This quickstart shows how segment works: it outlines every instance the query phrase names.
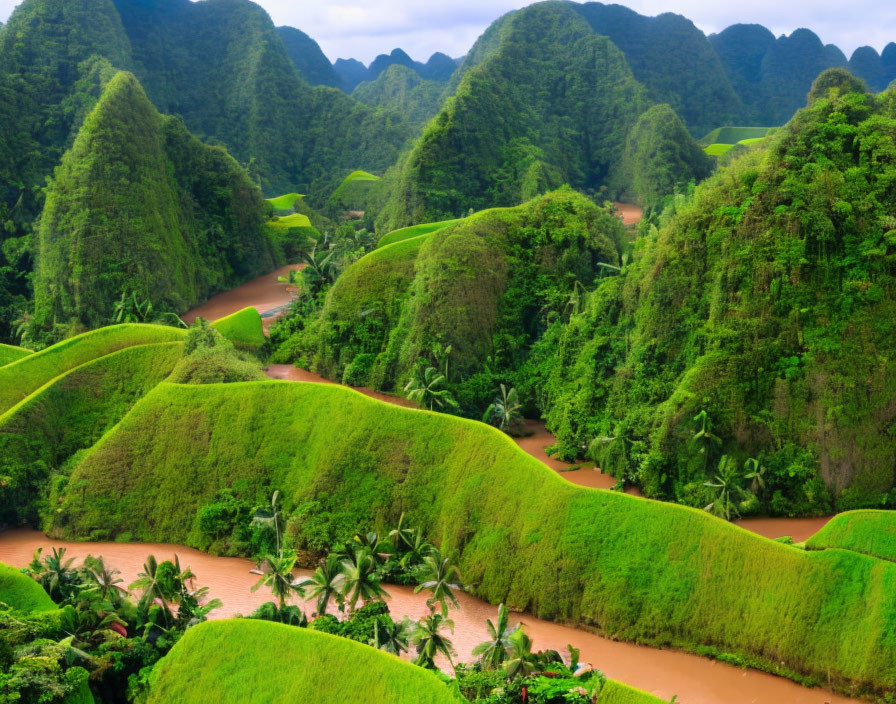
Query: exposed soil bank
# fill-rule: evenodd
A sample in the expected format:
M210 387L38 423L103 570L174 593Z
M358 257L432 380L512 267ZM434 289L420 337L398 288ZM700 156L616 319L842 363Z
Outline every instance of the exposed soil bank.
M614 202L614 206L624 225L633 225L639 223L643 216L643 210L639 205L619 202Z
M567 644L580 648L582 661L602 670L607 676L648 691L667 700L677 693L680 704L845 704L856 701L821 690L805 689L785 679L750 670L744 670L693 655L617 642L569 627L518 614L512 617L513 622L523 622L537 649L551 648L563 652ZM134 581L147 555L152 554L160 561L178 555L184 567L189 566L197 576L197 585L210 586L211 596L223 600L223 608L212 613L214 619L249 613L271 597L264 589L252 594L250 588L259 578L248 571L255 565L246 559L214 557L183 546L149 543L74 543L49 539L37 531L21 529L0 533L0 561L18 567L27 566L36 548L67 547L67 557L82 558L89 554L104 556L107 565L120 570L125 585ZM485 621L496 618L497 608L463 593L459 598L461 608L450 613L455 625L452 640L460 661L473 661L472 648L487 637ZM414 595L411 588L388 585L390 611L397 621L407 616L415 620L427 613L426 594ZM305 610L311 614L314 606L309 602ZM305 576L307 571L296 571Z
M288 279L290 271L303 269L305 264L290 264L282 267L273 272L257 278L229 291L216 295L203 304L184 314L182 318L187 324L191 324L198 317L213 321L248 307L255 307L261 315L279 308L285 309L291 301L296 291L295 287L278 281L279 276ZM265 329L282 314L282 310L274 314L262 318Z

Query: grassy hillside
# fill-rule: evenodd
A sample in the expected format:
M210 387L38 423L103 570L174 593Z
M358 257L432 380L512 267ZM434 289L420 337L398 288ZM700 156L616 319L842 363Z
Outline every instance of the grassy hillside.
M873 510L860 510L841 513L831 520L816 534L806 541L806 547L811 550L839 548L896 562L896 515L893 511Z
M764 137L777 128L761 127L719 127L708 134L701 139L700 143L704 145L721 144L735 145L743 140Z
M0 602L5 604L16 610L29 612L40 611L48 611L56 608L56 604L52 601L43 588L32 578L23 574L19 570L0 562Z
M8 345L0 344L0 367L4 366L27 356L33 353L32 351L24 348Z
M356 170L347 176L328 198L326 206L327 211L334 214L343 211L363 211L366 207L368 193L373 185L381 179L379 177L364 171Z
M723 156L733 149L735 145L734 144L714 143L704 147L705 153L709 156L719 157Z
M140 344L106 354L61 374L0 416L0 475L6 479L0 486L0 525L39 524L38 510L45 505L49 490L47 482L55 474L64 473L63 468L74 454L88 448L121 419L135 402L170 374L181 355L183 345L180 341L153 344Z
M378 248L401 241L414 238L424 234L428 234L444 228L461 222L461 220L450 220L434 223L430 223L417 225L399 229L384 235L378 242Z
M329 292L323 309L277 352L277 359L302 361L329 378L342 380L350 365L353 385L372 385L389 391L404 386L419 357L428 357L436 343L452 346L451 369L465 387L456 392L467 414L480 418L500 380L510 379L520 387L514 376L525 366L530 347L543 331L546 318L561 315L568 302L595 286L603 266L619 266L625 233L618 219L580 194L564 188L514 208L487 210L425 234L381 247L348 268ZM476 375L488 359L494 378ZM390 235L391 239L416 233L412 228ZM438 225L420 227L423 232Z
M213 323L213 327L217 329L223 336L229 340L239 349L257 351L265 344L265 339L261 317L258 311L253 307L248 307L218 320Z
M184 340L185 331L170 327L153 325L122 324L99 329L68 339L42 351L21 359L0 369L0 414L4 413L48 382L60 375L89 361L127 347L164 342L176 342Z
M153 671L147 704L199 704L213 700L222 704L283 704L311 699L317 704L343 704L347 701L372 702L379 704L448 704L464 701L433 673L363 644L328 634L274 623L250 620L231 620L205 623L190 629Z
M288 541L297 547L315 549L347 539L355 530L393 525L403 511L447 552L457 552L464 579L480 597L543 617L596 627L616 638L695 649L706 644L782 672L794 671L835 684L882 688L896 686L896 564L846 551L807 552L754 535L702 511L572 485L518 448L509 437L481 423L383 404L344 387L271 381L201 386L159 385L75 467L71 482L54 517L53 532L61 536L86 537L98 530L148 541L188 542L199 508L226 486L242 498L257 502L279 488L289 520Z
M664 700L661 700L652 695L620 683L611 680L606 683L601 691L597 704L664 704Z
M312 226L308 216L301 213L294 213L289 215L277 217L269 222L270 226L281 229L288 229L300 227L303 228Z
M293 212L296 202L304 198L304 195L295 193L288 193L275 198L267 199L268 203L270 203L275 212L282 211L286 211Z

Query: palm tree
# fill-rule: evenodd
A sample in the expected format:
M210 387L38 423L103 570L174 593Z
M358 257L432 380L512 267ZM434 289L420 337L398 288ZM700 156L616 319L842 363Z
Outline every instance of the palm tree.
M441 634L442 628L447 628L453 631L454 622L438 613L432 613L418 622L412 634L412 641L418 654L413 663L428 669L436 669L435 659L439 653L443 654L454 669L452 657L454 651L450 640Z
M480 663L487 669L495 669L508 659L512 646L511 636L518 630L519 625L508 628L508 612L505 605L501 604L498 609L498 616L494 625L490 619L486 621L489 634L489 640L479 644L472 651L473 655L479 656Z
M703 484L715 490L715 499L705 507L705 510L730 521L733 516L740 517L737 505L737 500L740 496L741 492L740 484L741 478L738 474L736 464L733 459L727 455L723 455L719 462L717 474L714 481L708 481Z
M267 571L251 589L252 593L265 586L271 590L273 596L278 599L279 608L281 612L285 607L287 601L295 595L304 597L304 588L296 582L292 573L298 556L294 552L288 551L277 556L267 555L265 561Z
M160 583L159 565L154 555L149 555L146 560L143 567L143 571L138 573L136 580L129 585L129 590L143 592L138 605L145 610L149 608L156 599L161 600L164 609L168 609L167 602L164 597L162 585Z
M66 548L54 548L49 556L42 558L42 548L37 549L28 568L34 573L37 580L43 587L50 597L57 601L68 598L71 592L71 586L76 572L71 568L75 558L65 558Z
M123 581L120 577L120 571L116 569L110 569L105 566L103 558L101 557L86 556L83 563L84 569L88 577L96 586L99 590L103 599L109 598L110 593L115 595L118 587Z
M125 290L119 300L115 302L113 309L113 318L116 323L141 323L148 322L152 315L153 309L152 302L148 299L139 300L136 291L132 291L129 296Z
M414 529L404 525L405 515L402 511L397 527L389 532L389 539L393 547L398 554L404 553L406 549L412 547L415 531Z
M426 602L432 612L436 603L440 604L442 615L447 617L449 604L455 608L459 606L454 590L461 589L459 569L449 558L442 556L441 552L435 548L424 558L421 569L422 581L414 590L415 594L425 589L430 591L432 595Z
M518 676L526 676L532 674L535 670L535 665L531 650L532 642L530 637L520 627L509 638L511 646L510 650L509 657L505 664L505 669L508 680L512 680Z
M342 597L353 612L359 600L365 603L372 600L380 600L387 594L380 584L380 578L374 557L367 549L356 546L352 552L343 562Z
M377 619L374 623L374 629L373 636L368 643L375 648L388 652L394 655L399 656L408 650L408 646L409 636L407 624L404 622L396 623L389 621L384 622Z
M270 508L262 508L257 510L253 516L252 521L252 525L260 525L274 529L276 540L276 547L277 555L281 557L282 553L280 540L281 532L281 514L279 502L279 490L275 490L272 496L270 504Z
M513 388L507 389L504 384L500 384L500 395L496 397L486 410L482 421L494 425L507 434L514 435L518 432L523 422L522 405L519 401L517 389Z
M446 380L450 379L449 371L450 367L450 358L453 351L453 345L447 345L443 346L441 342L437 342L433 347L432 351L432 355L435 360L437 367L440 369Z
M766 487L765 476L766 468L756 458L748 458L744 464L745 473L744 478L751 481L750 491L755 495L758 495L760 491L764 491Z
M715 435L711 431L711 424L709 416L704 408L693 418L694 422L701 425L691 438L690 443L698 447L698 452L703 455L704 472L706 471L713 447L721 444L721 438Z
M410 535L405 552L401 559L401 566L407 569L419 564L435 549L433 545L426 540L421 530L417 529L409 529Z
M435 368L430 366L424 368L424 365L418 363L415 368L414 375L405 387L407 398L430 411L444 408L457 409L458 405L450 391L445 386L448 380Z
M322 565L317 568L312 576L300 583L301 588L306 589L308 598L317 599L316 610L319 617L325 615L330 599L341 599L341 591L344 578L342 561L338 555L331 553L327 557Z

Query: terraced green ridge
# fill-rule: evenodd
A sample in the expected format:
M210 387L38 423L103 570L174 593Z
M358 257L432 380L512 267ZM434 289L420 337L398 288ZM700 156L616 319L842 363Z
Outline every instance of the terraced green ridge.
M665 701L645 692L611 680L606 682L601 692L598 702L600 704L665 704Z
M363 208L370 187L381 178L365 171L357 170L348 175L330 196L326 205L330 210L341 208L351 210Z
M275 198L267 199L275 211L289 211L293 210L296 201L305 197L303 194L293 193L288 193Z
M351 701L384 704L456 704L464 701L433 673L363 644L328 634L269 622L239 619L204 623L188 630L167 656L158 663L152 673L148 704L202 704L213 701L222 704L268 704L312 701L316 704L343 704Z
M307 215L300 213L293 213L293 214L276 218L268 223L271 227L282 229L287 229L303 227L312 227L311 221Z
M6 479L0 487L0 524L17 525L26 522L37 525L39 521L38 512L48 479L60 470L75 453L90 447L125 415L132 405L168 376L181 356L183 342L165 342L124 348L85 363L56 377L0 416L0 475Z
M722 144L733 145L748 139L763 138L776 129L771 127L719 127L708 134L699 142L703 145Z
M0 367L4 366L27 356L33 354L32 350L4 344L0 344Z
M896 512L881 510L858 510L838 514L817 533L806 541L805 546L811 550L820 550L838 548L896 562Z
M255 307L248 307L216 321L212 324L222 335L228 339L239 349L256 351L264 345L265 341L261 316Z
M735 145L725 144L712 144L704 148L704 152L710 156L723 156L729 151L734 148Z
M165 326L133 324L123 324L98 329L70 338L48 348L0 368L0 413L4 413L48 382L61 374L96 358L130 346L153 343L182 341L185 334L183 330Z
M56 605L50 598L42 587L33 579L23 574L18 569L0 562L0 603L6 604L15 610L28 612L56 610Z
M701 644L767 662L768 669L785 668L837 685L881 690L896 686L896 564L843 550L807 552L754 535L699 510L574 486L519 449L510 438L478 422L385 405L342 387L272 381L186 387L162 383L146 396L75 468L70 486L84 487L64 494L52 528L57 535L84 538L99 528L145 541L187 542L198 508L225 486L238 487L241 495L264 496L273 488L281 489L287 512L302 504L306 514L291 524L291 538L300 548L310 531L351 530L392 525L404 511L448 552L457 552L464 579L480 597L543 617L597 628L614 638L694 649Z
M441 222L422 224L408 227L393 231L383 236L378 243L378 247L383 247L401 241L414 238L424 234L429 234L460 222L463 220L450 220Z

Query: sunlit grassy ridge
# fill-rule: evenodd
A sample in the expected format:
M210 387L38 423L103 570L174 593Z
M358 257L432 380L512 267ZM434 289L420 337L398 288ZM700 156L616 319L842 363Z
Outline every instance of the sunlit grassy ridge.
M58 535L83 538L103 530L109 539L126 532L141 541L187 542L198 509L224 486L255 498L280 488L288 511L303 504L305 515L291 525L290 536L300 547L310 531L349 530L391 526L404 511L447 551L458 552L462 574L478 596L544 617L598 628L616 638L693 649L704 645L766 663L768 669L790 670L841 686L857 685L880 689L896 686L896 564L846 551L807 552L751 534L702 511L572 485L518 448L510 438L485 425L448 416L388 406L341 387L279 382L256 382L192 387L162 384L149 393L75 468L70 486L83 488L65 493L53 528Z
M126 347L85 363L54 378L19 403L0 415L0 475L6 479L0 487L0 524L38 523L38 507L48 491L45 484L76 452L88 448L120 420L134 403L170 374L181 355L183 344L178 341Z
M55 604L40 585L33 579L23 574L18 570L8 565L0 563L0 602L5 604L16 610L29 612L38 611L48 611L56 608Z
M735 145L725 144L712 144L704 148L704 150L708 155L713 156L722 156L732 149L733 149Z
M379 177L364 171L357 170L347 176L331 195L327 203L328 210L345 209L351 210L363 209L370 187L380 179Z
M642 691L614 681L607 681L602 690L598 700L599 704L659 704L664 701L652 695Z
M720 127L707 134L701 141L702 145L723 144L733 145L749 139L762 138L766 137L769 133L775 131L776 128L764 127Z
M0 413L3 413L52 379L67 371L96 358L129 346L162 342L182 341L185 331L176 328L156 325L123 324L103 328L70 338L42 351L21 359L0 369Z
M363 644L327 634L280 624L251 620L231 620L205 623L190 629L153 671L148 704L202 704L213 701L222 704L261 704L312 701L316 704L343 704L347 702L375 702L379 704L447 704L464 701L433 673Z
M806 541L806 547L813 550L822 549L839 548L877 557L885 560L896 561L896 512L881 510L860 510L842 513L836 516L817 533Z
M2 344L0 344L0 367L4 366L32 354L31 350L19 347Z
M267 199L275 211L291 211L294 207L296 201L304 198L304 195L295 193L288 193L275 198Z
M385 235L379 240L378 245L380 247L434 232L455 224L461 222L461 220L450 220L441 222L422 224L408 227L393 231Z
M269 225L276 228L285 229L300 227L312 227L311 221L307 215L300 213L294 213L286 216L279 217L269 222Z
M265 342L262 322L259 312L253 307L248 307L216 321L212 324L223 336L227 338L239 349L258 350Z

